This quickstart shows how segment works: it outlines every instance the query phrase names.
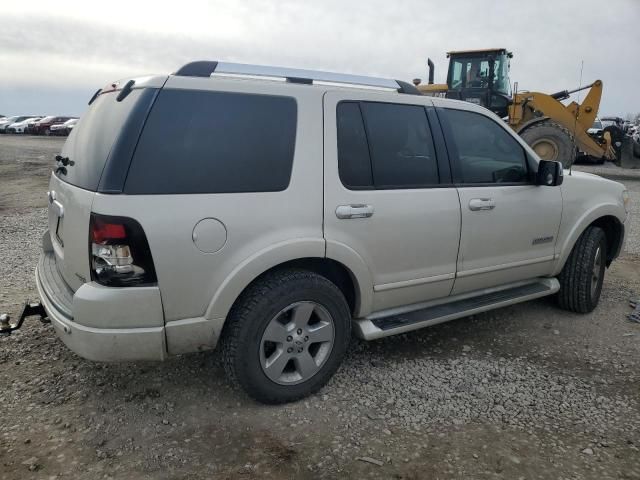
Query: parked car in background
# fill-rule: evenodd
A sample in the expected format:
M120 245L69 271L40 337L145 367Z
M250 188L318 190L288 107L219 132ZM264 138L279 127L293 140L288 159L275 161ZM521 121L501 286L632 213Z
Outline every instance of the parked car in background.
M596 118L591 128L588 129L587 132L589 135L596 136L601 136L604 128L604 126L600 118L596 117Z
M49 129L50 135L54 135L63 136L69 135L71 131L74 127L78 120L77 118L72 118L62 123L57 123L50 126Z
M27 118L19 122L15 122L7 127L7 133L13 133L20 134L25 133L27 127L41 119L43 117L30 117L32 118Z
M61 124L72 118L68 116L47 116L36 122L32 125L29 133L37 135L47 135L51 134L50 127L55 124Z
M614 126L620 129L620 130L624 130L623 129L624 122L622 118L618 117L602 117L601 120L602 124L605 129L610 126Z
M32 116L10 116L12 117L7 117L1 120L0 121L0 133L6 133L7 131L7 127L8 127L14 123L23 121L24 120L30 118L32 118Z

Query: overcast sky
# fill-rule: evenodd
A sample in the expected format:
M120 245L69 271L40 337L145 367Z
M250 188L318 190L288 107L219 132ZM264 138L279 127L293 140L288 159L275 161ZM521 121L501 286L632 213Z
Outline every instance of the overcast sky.
M640 111L640 0L531 0L527 2L508 0L426 0L308 1L300 0L224 1L182 0L165 7L161 2L128 0L123 2L59 1L29 0L3 3L0 12L0 114L82 114L91 94L111 80L147 73L169 73L190 60L209 59L287 66L376 75L407 80L417 77L426 78L426 58L431 57L436 62L436 82L446 81L446 50L506 47L513 52L511 79L519 82L519 88L550 93L579 85L581 64L584 60L583 85L599 78L605 83L600 115L623 115Z

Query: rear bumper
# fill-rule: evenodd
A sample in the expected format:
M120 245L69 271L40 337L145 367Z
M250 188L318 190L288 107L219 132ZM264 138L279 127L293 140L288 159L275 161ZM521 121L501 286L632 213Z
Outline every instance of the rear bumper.
M88 282L74 293L64 289L60 284L61 279L58 271L51 271L51 253L44 253L41 257L35 274L37 287L41 302L45 309L57 334L69 349L87 359L97 361L123 361L162 360L166 358L167 352L161 301L157 287L151 287L140 292L141 297L137 302L135 297L138 293L129 288L111 289ZM131 319L145 326L134 328L124 328L122 322ZM118 312L128 313L120 318ZM127 308L134 304L133 312ZM105 328L115 326L118 328Z

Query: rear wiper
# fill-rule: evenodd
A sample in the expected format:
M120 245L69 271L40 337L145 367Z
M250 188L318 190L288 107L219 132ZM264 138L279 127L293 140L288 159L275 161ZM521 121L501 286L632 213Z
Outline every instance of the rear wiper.
M133 86L134 86L135 82L134 80L129 80L123 87L119 94L117 96L115 101L120 102L127 97L132 90Z
M101 93L102 89L98 89L91 98L88 103L88 105L91 105L94 101L99 95Z

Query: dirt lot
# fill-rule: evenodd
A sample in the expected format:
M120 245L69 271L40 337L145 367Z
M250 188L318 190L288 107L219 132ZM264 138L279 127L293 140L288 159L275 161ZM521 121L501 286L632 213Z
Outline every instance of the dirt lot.
M51 327L34 321L0 342L0 478L252 479L257 478L535 479L640 479L640 325L627 321L629 297L640 296L640 248L639 235L640 175L610 167L597 170L623 181L632 192L636 219L626 252L607 273L600 306L591 314L583 316L563 313L548 298L468 318L405 335L369 343L354 341L346 362L326 388L307 400L277 408L258 405L227 384L216 353L193 354L158 364L95 364L75 356L57 339ZM32 277L45 224L45 192L50 166L64 139L0 136L0 311L15 311L25 298L36 298Z

